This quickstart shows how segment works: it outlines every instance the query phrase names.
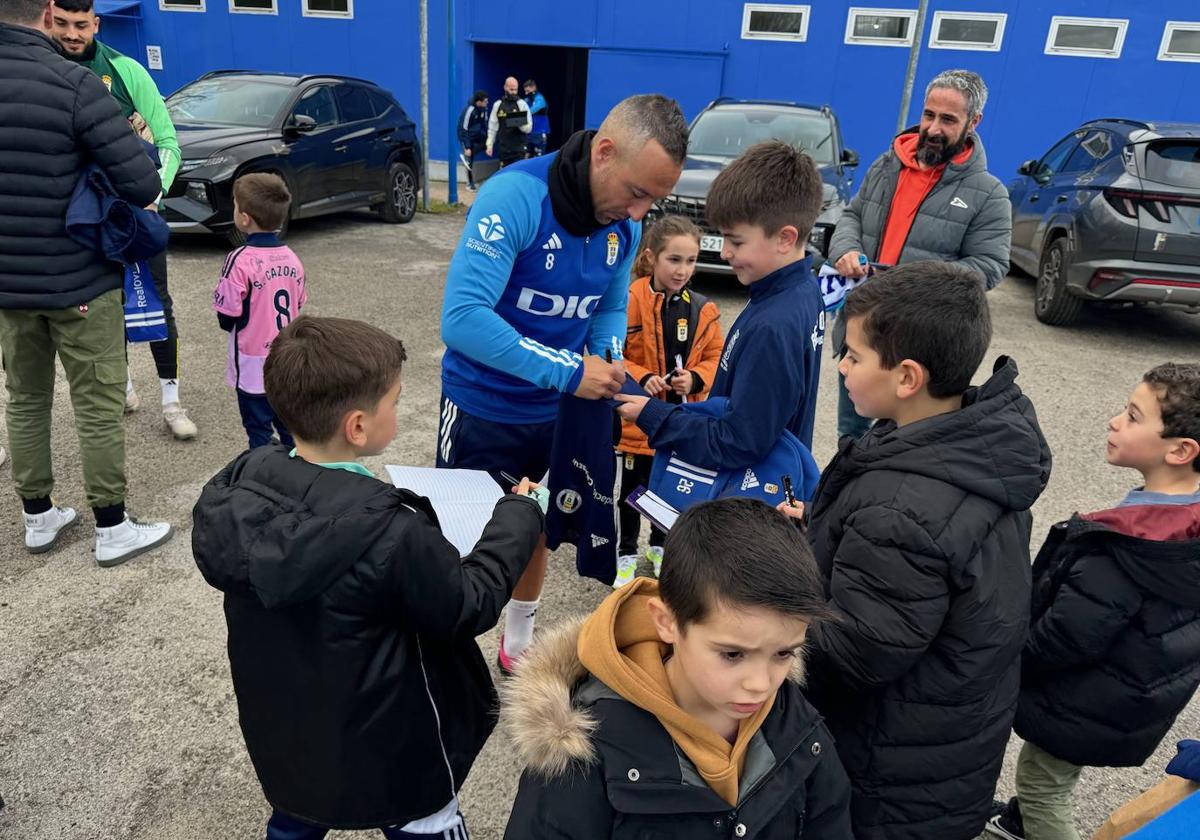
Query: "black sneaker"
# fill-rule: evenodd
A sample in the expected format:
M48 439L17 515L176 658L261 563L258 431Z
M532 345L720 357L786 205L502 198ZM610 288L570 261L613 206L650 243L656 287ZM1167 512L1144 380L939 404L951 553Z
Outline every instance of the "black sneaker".
M1018 800L1014 797L1007 803L1001 805L998 813L991 817L985 826L985 833L1008 840L1025 840L1025 834Z

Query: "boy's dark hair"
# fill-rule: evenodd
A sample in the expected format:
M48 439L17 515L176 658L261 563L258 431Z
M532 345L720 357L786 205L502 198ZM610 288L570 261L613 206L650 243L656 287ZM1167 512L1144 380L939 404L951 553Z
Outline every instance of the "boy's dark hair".
M1163 420L1163 438L1189 438L1200 443L1200 363L1164 363L1153 368L1144 375L1143 380L1156 392ZM1200 457L1192 462L1193 469L1200 473Z
M941 398L955 396L966 391L990 344L993 329L982 277L974 271L954 264L932 261L919 261L898 266L882 272L847 295L843 315L847 319L861 317L863 334L871 349L878 353L885 368L890 370L907 358L925 367L929 375L927 386L930 397Z
M761 607L811 622L831 617L814 557L806 539L787 517L755 498L727 498L695 505L682 514L666 536L659 592L681 629L705 619L718 601L730 607Z
M485 90L480 89L475 91L472 100L473 103L478 102L482 100L487 100L489 97L489 93Z
M234 183L233 192L240 211L249 215L259 227L266 231L278 231L286 221L291 200L291 195L284 181L280 176L270 173L252 173L240 176Z
M47 7L49 0L0 0L0 20L20 24L27 24L41 18Z
M808 154L780 141L769 141L752 146L718 174L710 188L705 208L707 222L718 229L726 229L741 224L758 226L770 237L787 225L794 226L798 232L797 248L804 248L821 209L823 201L823 181L814 161Z
M281 331L274 341L264 366L264 385L268 401L287 429L304 442L326 443L333 437L346 413L356 409L373 413L378 402L399 379L406 352L400 340L379 329L360 321L331 317L300 316Z
M55 7L63 11L71 13L89 12L93 10L93 0L55 0Z
M528 79L523 83L523 87L537 87L536 81L532 79Z

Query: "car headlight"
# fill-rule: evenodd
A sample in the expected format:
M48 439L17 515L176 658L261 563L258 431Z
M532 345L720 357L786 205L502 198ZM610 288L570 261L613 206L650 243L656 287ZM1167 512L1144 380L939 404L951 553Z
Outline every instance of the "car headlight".
M232 162L232 157L221 154L214 154L207 158L182 159L178 172L183 173L204 166L219 166L227 163Z
M206 206L211 206L209 199L207 187L205 183L201 182L189 182L184 193L186 198Z

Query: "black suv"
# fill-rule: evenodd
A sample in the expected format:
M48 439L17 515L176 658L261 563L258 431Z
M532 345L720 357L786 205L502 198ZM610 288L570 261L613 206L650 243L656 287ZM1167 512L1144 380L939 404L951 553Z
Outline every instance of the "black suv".
M1163 305L1200 313L1200 124L1150 123L1124 119L1100 119L1083 124L1053 146L1040 160L1026 161L1017 171L1021 177L1008 184L1013 217L1011 263L1037 277L1035 313L1040 321L1058 326L1074 322L1087 302Z
M838 122L831 108L778 101L743 100L720 98L709 104L693 121L689 130L688 155L683 171L673 193L657 203L648 216L648 222L666 213L690 217L701 227L703 234L697 269L728 272L733 271L720 256L724 238L704 220L705 201L712 182L720 171L747 148L767 140L780 140L805 151L814 158L824 181L824 200L821 214L810 236L810 247L823 255L827 253L829 238L851 198L852 169L859 164L858 154L844 147Z
M387 222L408 223L414 214L421 182L421 149L413 122L389 92L370 82L341 76L280 74L243 71L215 71L189 83L168 98L167 106L178 133L182 157L179 173L163 203L161 213L174 232L213 232L227 235L236 243L243 239L232 222L232 184L237 176L249 172L275 172L285 180L292 195L291 220L370 206Z

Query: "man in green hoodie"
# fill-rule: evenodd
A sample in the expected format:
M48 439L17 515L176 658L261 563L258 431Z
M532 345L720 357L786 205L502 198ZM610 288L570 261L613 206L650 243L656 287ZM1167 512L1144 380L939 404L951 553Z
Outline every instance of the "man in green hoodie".
M93 8L93 0L56 0L52 8L52 34L68 57L87 67L99 76L121 107L133 130L156 146L159 156L163 196L169 190L179 167L181 155L176 133L162 97L147 70L136 61L95 39L101 23ZM178 336L167 279L167 261L165 251L150 261L151 274L163 305L167 323L168 338L150 344L160 380L164 420L174 437L181 440L195 438L197 428L180 404ZM126 388L126 413L135 411L141 406L130 375ZM148 209L157 209L157 203Z

